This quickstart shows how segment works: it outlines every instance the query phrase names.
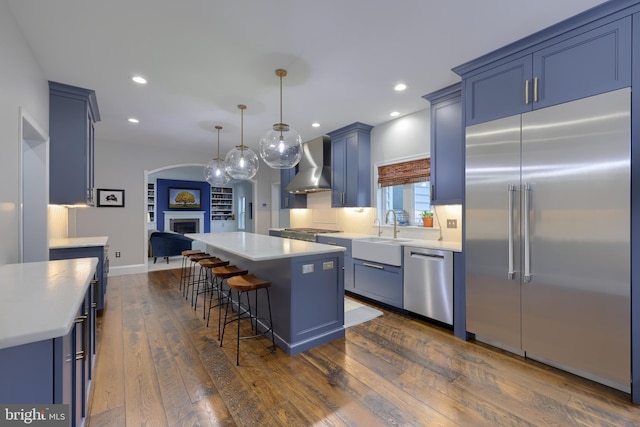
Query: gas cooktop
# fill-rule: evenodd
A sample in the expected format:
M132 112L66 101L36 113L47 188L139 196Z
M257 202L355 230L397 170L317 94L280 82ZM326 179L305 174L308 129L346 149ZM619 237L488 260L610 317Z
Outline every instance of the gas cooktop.
M331 233L340 233L340 230L333 230L310 228L285 228L281 233L281 237L292 239L302 240L309 241L315 241L316 235L320 234Z

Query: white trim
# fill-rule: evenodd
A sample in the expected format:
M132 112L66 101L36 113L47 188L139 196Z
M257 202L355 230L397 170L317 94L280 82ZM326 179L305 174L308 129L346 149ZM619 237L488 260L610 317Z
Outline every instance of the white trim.
M144 264L133 264L135 265L115 266L110 266L109 270L108 277L126 275L130 274L134 274L147 273L148 271L148 265Z

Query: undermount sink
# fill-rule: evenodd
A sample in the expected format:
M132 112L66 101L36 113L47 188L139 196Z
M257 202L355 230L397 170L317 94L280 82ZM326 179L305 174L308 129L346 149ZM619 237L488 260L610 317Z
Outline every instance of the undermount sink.
M358 259L386 264L388 265L401 266L402 254L402 244L411 241L411 239L405 239L378 237L369 237L371 238L356 239L352 240L352 257Z

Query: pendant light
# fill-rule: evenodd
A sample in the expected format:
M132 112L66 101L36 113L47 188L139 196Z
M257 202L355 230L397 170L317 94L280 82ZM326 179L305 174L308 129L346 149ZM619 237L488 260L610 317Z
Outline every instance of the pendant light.
M217 154L215 158L208 162L204 169L204 176L206 181L212 186L223 186L229 182L229 176L226 174L224 160L220 158L220 131L223 127L216 124L215 129L217 129Z
M259 160L256 154L251 149L244 145L243 140L243 115L244 111L247 107L241 104L237 106L241 111L241 140L240 144L228 152L225 158L225 172L232 178L240 180L251 180L256 174L259 167Z
M283 69L277 69L275 73L280 79L280 122L273 125L272 129L268 130L263 136L260 141L260 155L267 165L275 169L289 169L295 167L299 162L303 153L302 140L301 135L282 121L282 78L287 75L287 71Z

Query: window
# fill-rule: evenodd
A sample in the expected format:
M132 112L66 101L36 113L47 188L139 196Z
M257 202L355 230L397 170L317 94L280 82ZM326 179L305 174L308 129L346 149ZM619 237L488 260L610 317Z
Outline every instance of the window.
M395 210L397 219L399 225L419 225L422 223L421 216L422 211L431 211L430 198L430 183L428 181L417 183L383 187L380 190L383 221L384 223L384 216L390 210Z
M399 225L412 225L421 224L421 212L431 210L430 199L430 158L421 159L397 163L378 167L378 182L381 187L379 191L379 199L383 217L390 210L394 210Z
M244 195L238 198L238 229L241 230L245 230L246 228L246 199Z

